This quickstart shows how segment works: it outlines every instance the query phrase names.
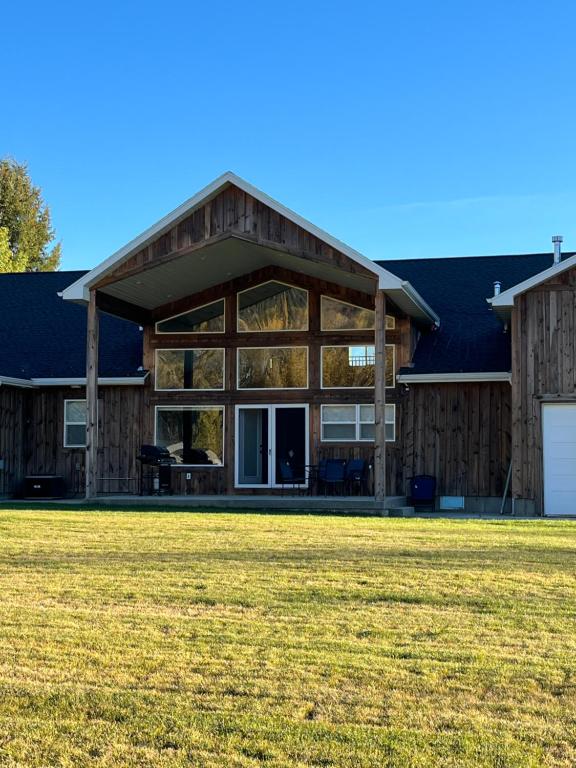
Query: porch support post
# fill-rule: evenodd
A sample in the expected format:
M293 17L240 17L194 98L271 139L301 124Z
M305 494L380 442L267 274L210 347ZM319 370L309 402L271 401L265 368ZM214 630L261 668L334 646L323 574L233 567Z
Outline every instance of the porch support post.
M386 298L383 290L377 288L375 302L375 434L374 475L374 485L375 501L384 503L386 496L386 441L385 418L386 392L386 329Z
M86 430L85 484L85 499L95 498L97 490L97 462L98 438L98 365L99 321L96 300L96 291L91 289L87 313L86 379L86 405L87 409Z

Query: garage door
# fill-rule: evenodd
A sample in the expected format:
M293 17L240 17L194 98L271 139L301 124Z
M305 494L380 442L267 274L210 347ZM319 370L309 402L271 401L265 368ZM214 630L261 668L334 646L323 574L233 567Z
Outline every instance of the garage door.
M544 480L544 514L549 515L576 515L576 403L564 403L560 404L543 404Z

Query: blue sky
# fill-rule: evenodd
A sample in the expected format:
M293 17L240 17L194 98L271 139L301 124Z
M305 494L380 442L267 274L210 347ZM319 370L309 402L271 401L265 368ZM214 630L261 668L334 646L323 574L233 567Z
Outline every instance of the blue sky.
M576 5L571 2L540 1L424 2L260 2L101 2L6 4L3 8L0 66L4 82L0 121L0 153L27 162L34 181L42 187L63 245L63 268L90 268L227 169L233 171L372 258L386 258L551 251L550 235L564 233L566 249L576 249L575 46Z

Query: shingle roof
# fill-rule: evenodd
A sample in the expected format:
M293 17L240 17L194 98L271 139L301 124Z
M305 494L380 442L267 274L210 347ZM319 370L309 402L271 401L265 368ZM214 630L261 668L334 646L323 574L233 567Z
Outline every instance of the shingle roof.
M63 300L56 294L84 275L85 271L63 271L50 273L0 274L0 375L17 378L76 378L85 376L86 308ZM100 350L99 375L107 377L138 375L137 370L142 362L142 334L134 323L102 314L100 320Z
M424 333L418 343L414 358L414 366L403 371L409 373L497 372L510 370L510 336L503 332L503 326L486 301L494 292L494 282L499 280L505 290L551 266L553 259L551 252L538 254L398 260L379 261L381 265L398 276L409 281L438 314L442 320L439 330ZM564 258L574 254L566 253Z

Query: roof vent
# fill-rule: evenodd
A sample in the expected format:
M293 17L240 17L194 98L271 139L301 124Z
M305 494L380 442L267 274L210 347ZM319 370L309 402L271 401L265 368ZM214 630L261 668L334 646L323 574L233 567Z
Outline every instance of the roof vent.
M558 264L561 260L561 245L563 241L563 237L560 235L556 235L552 237L552 241L554 248L554 259L553 257L554 264Z
M495 281L494 284L494 295L496 296L500 294L501 290L501 282L499 281Z

